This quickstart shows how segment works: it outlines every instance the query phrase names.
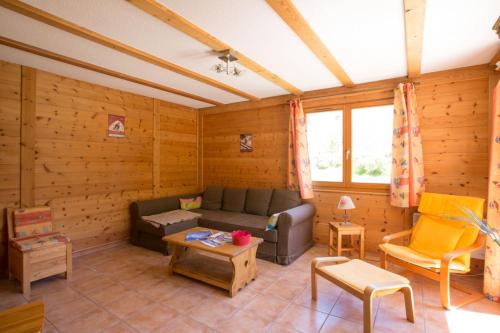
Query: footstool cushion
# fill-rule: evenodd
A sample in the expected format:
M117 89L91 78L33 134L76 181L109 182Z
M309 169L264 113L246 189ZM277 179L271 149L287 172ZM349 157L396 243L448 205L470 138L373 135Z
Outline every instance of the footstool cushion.
M365 289L370 285L393 285L397 286L410 284L409 280L397 274L387 271L358 259L354 259L342 264L323 266L316 269L350 286L360 293L364 293Z

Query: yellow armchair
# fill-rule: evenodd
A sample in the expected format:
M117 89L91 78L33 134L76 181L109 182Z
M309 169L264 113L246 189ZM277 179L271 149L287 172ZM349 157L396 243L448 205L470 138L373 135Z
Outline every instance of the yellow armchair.
M424 193L418 209L420 216L414 228L385 236L379 247L381 251L381 267L387 270L387 263L391 262L423 276L440 282L440 289L441 301L444 308L451 309L450 286L467 293L468 297L456 306L462 306L483 297L480 293L471 290L463 286L450 282L450 273L464 274L470 271L470 254L475 251L481 249L485 241L485 236L479 233L477 228L465 222L451 219L448 217L464 217L464 213L460 210L460 206L468 208L479 216L483 216L484 199L431 193ZM405 246L393 244L392 241L404 237L410 237L409 244Z

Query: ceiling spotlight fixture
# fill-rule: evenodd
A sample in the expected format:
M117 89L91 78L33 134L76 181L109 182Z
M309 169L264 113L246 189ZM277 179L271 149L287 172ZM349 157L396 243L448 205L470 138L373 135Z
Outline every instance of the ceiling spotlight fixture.
M221 55L217 57L223 62L217 64L213 66L213 70L214 70L218 73L225 73L229 76L235 76L237 77L242 75L243 71L235 66L238 59L230 50L221 51Z

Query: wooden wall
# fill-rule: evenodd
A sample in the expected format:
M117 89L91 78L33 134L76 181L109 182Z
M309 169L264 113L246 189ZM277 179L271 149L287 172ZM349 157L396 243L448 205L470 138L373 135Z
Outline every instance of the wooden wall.
M20 128L21 100L21 67L16 65L0 62L0 147L1 151L0 156L0 211L4 213L5 207L15 206L19 205L20 193L19 189L20 183ZM6 266L6 248L7 232L5 222L5 213L0 214L0 269Z
M421 121L427 191L486 197L488 126L488 78L491 71L486 65L424 75L416 80L418 109ZM204 185L220 185L240 187L286 187L288 108L285 102L290 98L286 96L263 100L211 108L203 110L203 175ZM312 202L317 208L314 237L317 242L327 242L329 221L341 219L341 212L336 209L340 194L349 192L358 208L350 212L353 221L363 224L367 231L367 248L374 251L384 234L403 230L410 225L410 212L390 206L388 193L375 193L351 191L317 190ZM337 88L307 93L303 96L305 109L326 107L346 103L393 98L392 90L401 79L361 85L352 89ZM239 133L253 133L254 153L239 153Z
M0 62L0 140L1 144L0 165L2 172L0 187L0 208L19 205L19 197L28 197L31 190L35 205L51 205L53 212L55 230L66 232L72 239L76 251L128 239L130 223L128 208L131 201L173 194L192 193L198 190L197 125L197 112L193 109L80 81L67 78L36 70L32 71L36 77L35 102L33 122L34 133L32 161L34 167L23 171L32 173L34 184L19 191L21 161L28 166L30 157L20 155L21 66ZM115 138L107 136L108 114L125 116L126 138ZM0 227L4 228L3 214Z
M288 113L285 105L277 105L271 107L254 109L235 112L211 114L203 117L203 173L205 186L214 185L249 187L285 187L286 183L288 127ZM239 140L240 134L249 133L253 135L253 152L245 153L240 153Z
M160 126L159 130L160 134L160 155L161 159L160 166L160 186L158 196L167 196L199 192L198 182L198 113L191 109L182 106L160 101L159 104Z

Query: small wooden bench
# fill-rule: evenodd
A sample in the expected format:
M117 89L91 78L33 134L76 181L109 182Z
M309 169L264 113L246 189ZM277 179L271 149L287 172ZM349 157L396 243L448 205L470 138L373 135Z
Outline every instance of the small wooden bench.
M404 294L407 320L414 323L414 314L413 295L409 280L401 276L357 259L351 260L345 257L320 257L313 259L311 267L311 279L312 299L317 300L317 286L316 275L319 275L348 292L362 300L363 304L364 332L368 333L372 331L373 319L372 308L373 298L385 296L400 291Z

